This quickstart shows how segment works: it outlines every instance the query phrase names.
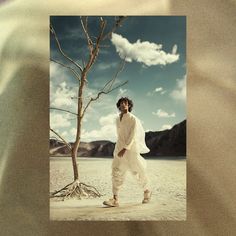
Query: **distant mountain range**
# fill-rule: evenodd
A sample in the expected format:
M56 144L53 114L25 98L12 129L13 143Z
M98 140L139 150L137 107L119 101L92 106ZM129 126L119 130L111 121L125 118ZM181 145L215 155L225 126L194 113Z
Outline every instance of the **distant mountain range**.
M145 138L146 142L147 145L150 150L151 151L143 156L186 156L186 119L178 124L174 125L170 130L159 131L155 132L146 132Z
M145 140L147 145L150 150L150 152L142 156L148 157L151 156L186 156L186 119L178 124L174 125L170 130L158 131L154 132L150 131L151 132L146 132ZM100 140L102 141L82 142L81 141L78 152L78 156L85 157L108 157L113 155L113 151L115 146L115 143L105 140ZM56 139L50 139L50 156L66 156L70 155L70 152L66 146L63 142ZM71 143L72 147L74 145Z

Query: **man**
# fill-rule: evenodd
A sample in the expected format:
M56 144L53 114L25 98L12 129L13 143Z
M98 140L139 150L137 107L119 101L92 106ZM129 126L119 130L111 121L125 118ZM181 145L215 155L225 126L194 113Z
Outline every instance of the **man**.
M116 207L119 206L118 195L119 190L123 183L127 170L131 171L131 173L135 175L144 191L144 197L142 203L149 203L151 196L151 192L148 185L149 183L146 173L146 160L139 154L150 152L145 143L145 133L139 119L130 113L133 106L133 101L126 97L121 97L118 101L116 105L120 112L120 116L116 118L117 136L118 136L116 144L113 155L114 156L112 164L112 186L113 198L103 202L104 205L112 207Z

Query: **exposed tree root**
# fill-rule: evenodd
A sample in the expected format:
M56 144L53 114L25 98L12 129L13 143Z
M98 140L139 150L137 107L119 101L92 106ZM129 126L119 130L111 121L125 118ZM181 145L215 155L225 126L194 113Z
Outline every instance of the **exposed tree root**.
M93 198L100 197L102 196L96 188L94 187L81 182L79 180L75 180L75 181L67 185L61 189L54 192L50 193L50 198L59 198L63 200L71 198L81 199L84 198Z

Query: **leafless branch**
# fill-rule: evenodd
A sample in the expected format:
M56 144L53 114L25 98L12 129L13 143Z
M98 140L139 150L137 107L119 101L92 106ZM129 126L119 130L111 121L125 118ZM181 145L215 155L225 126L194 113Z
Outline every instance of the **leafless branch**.
M72 149L71 145L67 142L66 141L65 139L61 137L58 133L51 128L50 129L51 131L61 139L70 151L72 151Z
M99 99L99 97L103 94L107 94L120 87L126 84L129 81L126 81L123 83L113 88L112 87L115 81L115 80L120 72L123 71L125 63L125 57L121 62L113 78L107 82L101 90L96 96L95 98L91 97L89 101L85 107L82 113L82 117L83 117L86 111L90 104L98 99ZM110 86L109 87L109 88L106 87Z
M72 118L68 118L67 120L74 120L78 118L76 117Z
M50 109L55 110L63 111L77 116L79 115L77 114L67 110L58 108L50 107Z
M116 20L114 25L111 31L107 33L107 34L103 36L102 40L104 40L112 36L111 35L111 34L116 31L117 28L121 26L121 23L128 17L126 16L119 16L117 20Z
M50 139L54 139L59 140L57 136L50 136Z
M88 46L90 51L90 55L92 54L93 48L93 43L90 37L88 32L87 21L88 17L85 17L85 22L84 22L82 17L80 17L81 23L85 36L87 40Z
M86 99L90 99L91 97L91 95L86 96L84 98L84 96L81 98ZM82 97L80 97L71 97L71 99L78 99Z
M83 71L82 67L67 55L64 53L61 47L59 40L55 31L51 23L50 25L50 30L54 36L57 44L57 46L60 52L63 56L77 67L81 72Z
M107 91L100 91L95 98L90 98L90 100L85 107L82 113L82 117L83 117L86 111L90 104L98 99L99 99L99 97L103 94L107 94L124 85L128 83L128 81L125 81L125 82Z
M100 43L103 37L104 30L106 26L106 21L103 20L103 18L100 18L101 22L100 23L100 31L96 41L96 45L94 49L93 48L92 52L89 62L87 66L87 69L89 69L94 63L98 55L99 51Z
M88 18L89 17L85 17L83 21L83 17L80 17L82 27L87 40L88 46L90 52L90 56L86 66L85 65L85 69L87 72L94 63L98 55L101 42L103 40L111 35L111 33L115 31L121 24L125 17L121 16L123 17L119 17L114 26L112 30L108 34L104 36L104 31L107 23L101 16L100 19L100 31L97 37L95 37L96 39L96 43L94 44L88 32L87 24ZM103 44L102 48L104 46Z
M123 71L125 64L125 57L121 62L119 67L117 71L115 73L114 77L106 83L102 89L102 92L109 84L109 89L107 90L111 89L111 88L113 85L119 73L121 73Z
M80 76L73 68L68 65L66 65L58 61L51 58L50 57L51 62L52 60L53 62L58 64L69 69L76 77L80 82Z
M111 89L106 93L105 94L109 93L119 88L128 83L128 81L126 81L122 83Z

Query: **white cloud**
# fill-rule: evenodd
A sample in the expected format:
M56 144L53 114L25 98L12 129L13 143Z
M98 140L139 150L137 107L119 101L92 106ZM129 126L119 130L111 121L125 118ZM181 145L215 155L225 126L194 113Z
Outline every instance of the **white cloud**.
M70 98L75 96L75 93L72 87L71 89L64 80L63 82L58 85L58 87L54 86L53 82L50 83L50 105L54 107L61 108L64 106L67 107L72 107L73 109L76 108L76 104L75 101L77 100L73 100Z
M123 94L127 93L127 89L125 89L119 88L119 96L123 95Z
M172 54L176 54L177 52L177 45L175 44L172 49Z
M129 89L124 89L120 88L117 93L117 95L115 99L115 105L117 101L122 97L127 97L131 99L132 101L133 99L131 98L135 97L135 94Z
M177 83L176 87L170 94L171 97L176 100L185 101L186 99L186 74L183 79L177 79Z
M70 78L66 70L57 64L51 61L50 66L50 105L53 106L60 106L57 108L62 108L62 106L69 107L69 105L73 111L77 107L76 102L76 100L72 100L71 97L74 97L77 92L78 87L76 83L70 82Z
M169 114L167 112L160 109L158 109L157 112L152 112L152 114L157 116L163 118L175 117L175 113Z
M95 129L91 131L85 131L83 128L81 138L84 141L104 140L106 140L115 141L116 137L116 130L115 119L117 116L117 114L108 114L107 116L103 116L99 119L100 129ZM75 133L75 129L73 129L74 134Z
M131 62L134 60L138 62L143 63L148 66L157 65L163 65L170 64L177 61L180 55L176 54L177 50L177 45L174 45L173 50L172 48L172 53L166 53L166 52L162 50L162 45L160 44L153 43L146 41L141 42L139 38L135 43L131 43L125 38L118 34L112 32L112 36L111 40L114 45L115 45L116 49L116 50L121 58L126 60L127 62Z
M172 126L168 124L164 124L164 126L163 124L159 131L162 131L167 129L171 129L172 127Z
M74 128L74 127L70 129L70 135L75 136L77 131L76 128ZM82 131L83 133L83 128Z
M57 128L68 127L71 125L71 122L68 120L70 116L68 115L70 114L60 114L53 112L51 112L50 115L50 125L53 129Z
M63 138L68 136L68 132L66 131L64 131L61 135Z
M73 127L72 129L71 127L70 134L73 136L75 136L77 131L77 129ZM82 131L83 133L83 128Z
M91 142L89 141L101 140L102 138L101 139L101 134L99 130L93 130L88 132L84 130L83 131L81 135L81 140L84 141Z
M50 138L53 138L51 137L56 138L57 138L55 134L53 134L55 133L50 130Z
M55 64L57 63L51 62L50 63L50 78L55 77L60 74L60 72L59 69L60 71L59 65Z
M50 62L50 81L53 81L54 85L57 85L67 80L68 78L68 74L67 76L66 70L65 68L61 66L56 63L52 62Z
M100 125L103 126L107 125L111 125L115 124L115 119L117 116L117 114L109 114L106 116L102 116L99 120Z
M164 89L161 87L157 88L156 87L155 92L163 91L162 90Z
M161 96L162 95L167 92L165 90L164 91L162 87L159 87L153 90L154 91L149 91L147 94L147 96L152 96L156 93L160 92Z

